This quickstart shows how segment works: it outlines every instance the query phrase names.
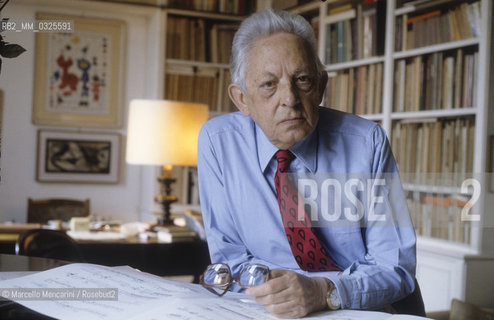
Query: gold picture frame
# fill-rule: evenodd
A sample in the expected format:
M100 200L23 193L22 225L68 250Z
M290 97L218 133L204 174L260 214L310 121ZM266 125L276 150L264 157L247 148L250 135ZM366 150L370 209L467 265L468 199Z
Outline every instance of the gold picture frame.
M119 183L120 161L121 137L119 133L107 133L46 130L38 130L37 161L36 179L40 182L85 183Z
M68 21L73 21L73 32L40 32L36 34L34 90L33 101L33 123L37 125L112 128L121 128L123 123L124 92L123 87L124 82L125 42L126 26L124 21L38 13L37 20Z

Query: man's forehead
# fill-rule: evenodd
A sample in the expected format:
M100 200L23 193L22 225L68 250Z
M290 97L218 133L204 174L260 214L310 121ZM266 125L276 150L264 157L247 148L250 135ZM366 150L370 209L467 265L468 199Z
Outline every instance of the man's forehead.
M276 34L261 37L254 41L253 45L248 55L248 69L252 69L252 67L257 67L263 69L270 67L275 68L288 65L293 69L292 72L311 69L314 67L310 60L311 53L305 41L296 35L285 33L276 33ZM273 70L266 70L266 72L276 73Z
M272 68L269 68L269 65L268 67L260 72L259 75L266 77L279 77L282 70L278 67L273 66ZM299 67L293 70L288 70L290 76L294 76L298 75L302 73L306 73L312 71L305 63Z

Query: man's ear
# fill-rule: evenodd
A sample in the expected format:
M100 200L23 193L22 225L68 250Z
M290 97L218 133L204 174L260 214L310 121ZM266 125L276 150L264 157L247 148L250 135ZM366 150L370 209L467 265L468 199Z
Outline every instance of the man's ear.
M327 85L328 79L328 75L326 71L324 69L323 71L320 78L319 85L319 98L321 102Z
M230 84L228 88L228 92L231 99L240 112L246 116L250 116L250 111L245 101L245 96L241 89L238 85L234 84Z

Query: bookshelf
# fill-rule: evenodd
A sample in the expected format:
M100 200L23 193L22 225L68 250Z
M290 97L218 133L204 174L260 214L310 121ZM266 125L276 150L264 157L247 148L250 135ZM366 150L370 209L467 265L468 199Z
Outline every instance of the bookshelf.
M492 68L492 17L493 3L489 0L405 0L357 1L328 0L322 3L317 1L290 10L297 13L307 8L311 13L308 18L318 29L318 54L326 66L330 80L324 98L324 104L333 108L355 113L378 123L386 130L398 165L417 236L417 275L428 311L449 309L452 297L484 306L494 307L488 297L494 296L494 281L485 271L494 268L494 219L487 208L494 206L493 194L489 190L490 180L486 179L488 153L487 138L493 133L494 117L488 111L493 99ZM462 212L468 218L462 221ZM317 4L319 13L313 12Z
M243 18L238 16L207 12L191 11L179 9L165 9L163 12L164 30L163 34L166 34L164 53L165 57L163 95L165 99L205 103L209 105L212 115L234 111L234 107L228 96L227 87L230 81L229 68L229 59L233 36Z
M233 36L244 17L237 14L246 13L252 6L252 2L243 0L234 2L244 5L231 7L225 5L226 1L219 1L216 5L202 6L212 2L203 1L192 4L181 1L173 1L170 8L162 9L160 19L160 33L165 36L160 39L160 73L163 77L159 80L160 96L165 99L189 102L200 102L210 106L210 117L237 110L228 96L227 88L230 82L229 61ZM198 209L199 201L197 182L197 169L192 167L173 167L173 176L178 179L173 189L183 207Z

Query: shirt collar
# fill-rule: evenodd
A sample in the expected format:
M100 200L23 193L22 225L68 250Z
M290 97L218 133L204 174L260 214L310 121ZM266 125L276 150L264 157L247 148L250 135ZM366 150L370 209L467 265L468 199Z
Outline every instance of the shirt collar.
M316 127L307 137L289 149L311 173L315 173L317 166L317 149L318 131ZM256 123L255 126L257 144L258 160L263 173L266 169L266 168L276 152L278 151L278 148L271 143L262 130Z

